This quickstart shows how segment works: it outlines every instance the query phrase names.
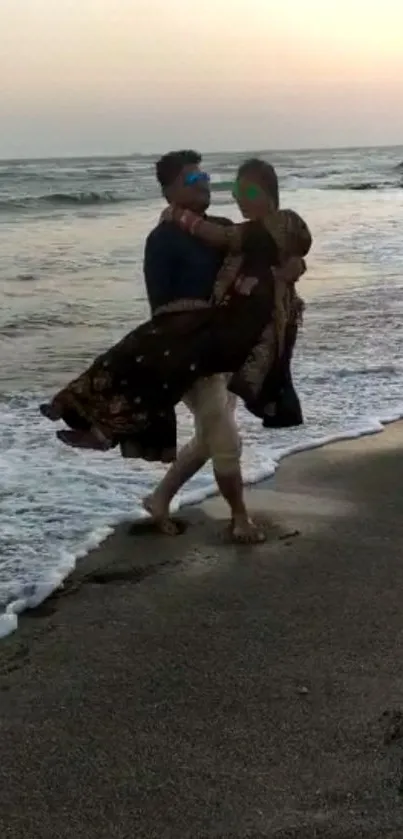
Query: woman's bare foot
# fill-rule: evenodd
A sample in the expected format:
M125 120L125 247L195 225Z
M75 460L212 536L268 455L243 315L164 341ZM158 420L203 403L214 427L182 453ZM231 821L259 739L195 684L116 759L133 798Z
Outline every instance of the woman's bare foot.
M263 528L259 527L248 517L232 518L230 529L232 541L239 544L259 544L265 542L267 539L267 535Z
M67 430L59 430L57 434L58 439L67 445L73 448L86 449L101 451L106 451L111 447L107 440L103 440L91 431Z
M155 494L151 494L143 499L142 504L144 509L151 517L157 527L163 535L175 536L180 535L183 531L179 524L170 517L169 509Z

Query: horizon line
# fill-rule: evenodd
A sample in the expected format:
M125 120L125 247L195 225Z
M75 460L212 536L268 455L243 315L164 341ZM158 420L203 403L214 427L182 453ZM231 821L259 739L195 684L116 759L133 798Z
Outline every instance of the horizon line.
M223 155L239 155L244 154L253 155L272 153L292 153L328 151L353 151L377 149L396 149L403 148L403 144L388 144L324 146L305 146L297 148L269 148L233 149L227 150L223 149L215 150L198 150L202 156ZM117 152L112 153L62 154L47 156L0 157L0 162L14 163L27 161L44 162L50 162L60 160L113 159L136 158L157 159L167 152L138 152L119 153ZM168 151L175 150L170 148Z

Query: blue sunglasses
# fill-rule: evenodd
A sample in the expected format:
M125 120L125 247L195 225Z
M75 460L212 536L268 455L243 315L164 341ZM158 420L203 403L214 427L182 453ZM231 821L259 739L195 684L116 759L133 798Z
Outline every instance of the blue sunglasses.
M199 172L195 172L186 174L184 178L184 186L193 186L199 183L210 183L210 175L206 172L201 171Z

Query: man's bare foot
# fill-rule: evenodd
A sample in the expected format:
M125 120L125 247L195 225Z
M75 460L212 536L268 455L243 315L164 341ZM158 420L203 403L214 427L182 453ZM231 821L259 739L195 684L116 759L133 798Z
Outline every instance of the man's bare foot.
M111 447L107 440L104 441L91 431L66 430L62 430L57 432L58 439L67 445L73 448L88 449L100 451L106 451Z
M162 534L172 536L177 536L182 534L183 530L178 523L171 518L169 512L169 508L160 501L155 495L151 494L143 499L142 504L144 509L151 517L157 528Z
M267 539L267 535L263 529L259 527L249 518L242 517L238 519L232 519L230 529L232 541L239 544L259 544L265 542Z

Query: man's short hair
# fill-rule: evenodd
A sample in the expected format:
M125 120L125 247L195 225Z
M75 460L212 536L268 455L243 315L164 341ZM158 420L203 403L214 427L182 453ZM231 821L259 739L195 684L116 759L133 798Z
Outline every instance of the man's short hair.
M241 165L238 170L238 177L251 176L256 176L263 188L270 196L274 202L276 209L279 207L279 187L277 175L273 166L264 160L257 158L250 158Z
M181 150L179 151L172 151L166 154L159 159L156 164L156 176L159 183L163 189L170 186L178 177L186 165L200 165L202 158L201 154L194 150Z

